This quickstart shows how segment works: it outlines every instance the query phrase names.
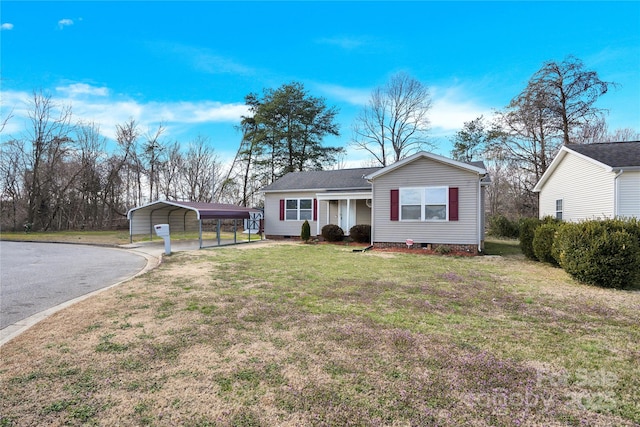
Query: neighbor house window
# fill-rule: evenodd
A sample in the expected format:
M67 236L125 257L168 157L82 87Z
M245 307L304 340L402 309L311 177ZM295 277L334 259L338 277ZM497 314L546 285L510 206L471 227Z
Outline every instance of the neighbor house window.
M313 199L286 199L285 204L285 216L286 220L312 220L313 216Z
M556 219L561 220L563 219L563 199L557 199L556 202Z
M437 221L446 221L448 209L448 187L424 187L420 188L404 188L400 189L400 220Z

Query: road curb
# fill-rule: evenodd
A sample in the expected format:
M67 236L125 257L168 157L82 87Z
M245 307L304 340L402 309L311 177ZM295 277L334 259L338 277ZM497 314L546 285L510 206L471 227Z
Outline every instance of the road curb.
M93 291L37 313L29 317L19 321L0 330L0 348L33 326L57 312L114 287L131 280L134 278L146 273L160 265L162 261L162 255L156 256L150 254L146 252L133 249L129 249L119 248L143 257L147 260L146 265L137 273L123 280L103 288Z

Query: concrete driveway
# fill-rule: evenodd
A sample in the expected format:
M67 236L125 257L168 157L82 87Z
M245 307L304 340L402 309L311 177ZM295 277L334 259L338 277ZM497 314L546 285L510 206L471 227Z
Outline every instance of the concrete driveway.
M65 244L0 241L0 346L21 331L57 310L97 291L118 283L139 273L155 258L149 254L160 255L155 251L145 252L93 246Z

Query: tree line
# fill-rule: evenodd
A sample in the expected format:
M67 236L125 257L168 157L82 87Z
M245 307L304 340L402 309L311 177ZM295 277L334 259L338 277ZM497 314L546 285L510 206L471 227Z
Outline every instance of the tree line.
M221 178L220 162L207 137L198 137L183 148L179 142L169 143L161 137L165 129L161 124L154 130L143 131L138 123L132 119L116 126L115 148L107 149L108 140L101 134L99 125L95 123L73 122L70 106L56 105L50 96L35 91L29 102L28 129L21 138L12 138L3 143L0 163L1 205L2 228L12 230L108 229L125 227L128 209L159 198L209 202L218 198L233 198L233 188L227 187L227 195L216 194L216 185Z
M328 147L323 142L328 135L339 136L340 130L336 120L338 109L327 105L325 99L310 95L301 83L293 82L274 89L265 89L262 94L250 93L245 98L248 114L242 117L237 128L241 136L236 156L230 165L223 166L208 137L199 136L185 144L164 138L165 127L161 124L154 129L144 129L133 119L117 125L115 141L108 142L97 123L73 122L70 106L57 106L49 95L34 91L29 107L29 130L19 138L11 138L2 144L0 167L1 228L16 230L27 227L34 230L95 229L126 227L126 213L130 208L159 199L230 203L245 206L260 206L258 190L291 171L319 170L337 167L345 154L344 147ZM602 81L595 71L587 70L578 58L568 57L560 63L548 61L532 76L524 90L490 118L479 117L465 124L452 138L452 157L461 161L486 160L493 183L488 192L488 207L491 214L500 213L509 216L536 216L538 203L532 189L562 144L640 139L638 132L628 129L608 133L604 112L593 104L616 83ZM369 101L352 123L350 146L368 153L369 160L365 166L386 166L420 150L436 148L429 137L430 123L428 114L432 106L429 88L406 73L398 73L372 92Z

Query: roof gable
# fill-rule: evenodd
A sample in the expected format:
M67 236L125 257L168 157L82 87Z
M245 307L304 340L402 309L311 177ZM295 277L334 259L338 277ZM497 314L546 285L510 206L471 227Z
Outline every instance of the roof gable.
M551 177L566 155L573 155L590 162L608 171L640 168L640 141L634 141L632 142L619 142L587 144L571 144L563 146L536 185L533 190L535 192L540 192L547 180Z
M345 190L371 190L371 185L365 178L365 176L376 171L379 167L363 168L320 171L290 172L273 183L261 189L262 192L267 192L313 190L332 190L336 191Z
M393 164L378 170L366 176L367 180L374 180L379 177L413 162L418 159L425 158L440 162L465 171L474 172L480 175L486 175L487 173L483 162L476 162L468 163L460 162L446 157L422 151L405 158Z

